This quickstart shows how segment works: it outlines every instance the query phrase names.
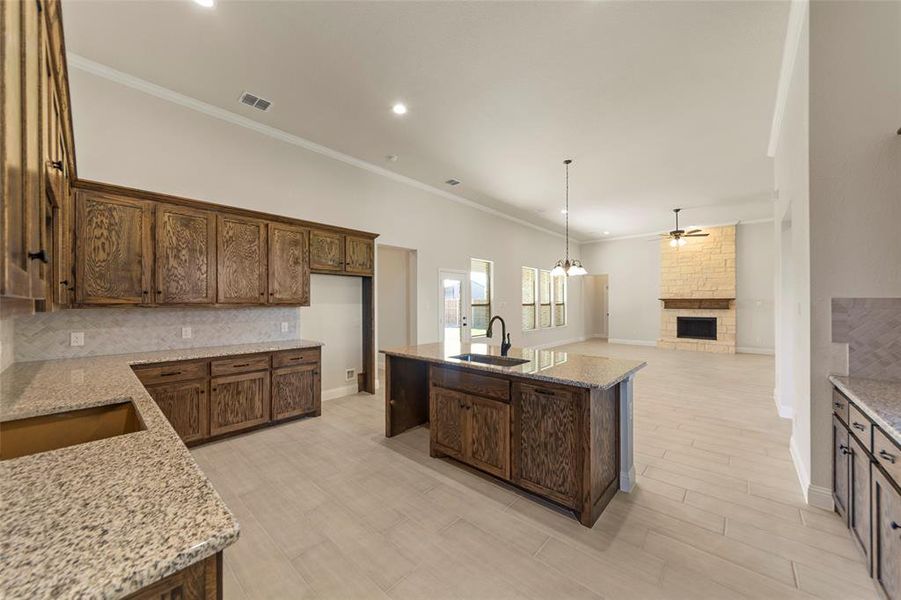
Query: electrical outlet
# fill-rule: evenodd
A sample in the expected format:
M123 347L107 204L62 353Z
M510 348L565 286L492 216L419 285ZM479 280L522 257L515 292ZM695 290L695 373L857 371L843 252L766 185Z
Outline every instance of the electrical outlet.
M84 346L84 332L70 332L70 346L76 347Z
M281 332L288 332L289 330L289 323L287 322L281 322Z
M182 327L181 330L181 337L184 339L192 338L192 328L190 327Z
M345 377L346 381L352 381L355 377L355 369L346 369L346 372Z

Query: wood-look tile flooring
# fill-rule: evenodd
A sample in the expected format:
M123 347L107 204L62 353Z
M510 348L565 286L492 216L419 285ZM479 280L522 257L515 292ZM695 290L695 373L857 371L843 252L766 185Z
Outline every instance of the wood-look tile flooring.
M194 449L194 456L239 519L242 538L225 552L225 598L262 598L467 598L618 598L876 598L861 556L837 515L805 506L789 455L790 422L777 417L773 400L773 357L746 355L727 356L614 345L593 341L565 348L582 353L645 359L650 365L637 377L635 407L637 489L631 494L618 493L593 529L584 528L565 512L476 472L428 456L428 432L423 427L389 440L383 437L384 412L382 396L355 395L323 403L322 418L299 421Z

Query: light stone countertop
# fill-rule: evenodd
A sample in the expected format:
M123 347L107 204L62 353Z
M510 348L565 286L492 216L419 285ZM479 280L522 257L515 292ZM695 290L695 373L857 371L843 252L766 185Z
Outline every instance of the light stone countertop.
M423 360L430 363L456 365L474 369L523 377L536 380L588 388L606 389L615 385L646 366L646 362L616 359L600 356L583 355L560 351L529 348L510 348L508 357L527 359L526 363L510 367L496 366L451 358L455 355L473 353L500 356L500 347L481 343L460 343L447 342L394 348L380 350L387 355Z
M134 403L145 430L0 462L0 597L11 600L15 598L119 598L212 555L236 541L240 530L236 520L129 366L138 364L245 354L321 346L318 342L295 340L12 364L0 374L0 422L129 401Z
M833 375L829 377L830 381L851 400L889 436L901 446L901 381L892 381Z

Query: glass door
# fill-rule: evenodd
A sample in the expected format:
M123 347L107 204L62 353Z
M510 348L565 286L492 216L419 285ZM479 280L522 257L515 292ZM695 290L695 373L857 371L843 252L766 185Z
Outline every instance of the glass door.
M469 299L469 273L463 271L439 270L438 306L439 330L439 341L457 343L468 342L470 338L470 332L467 318L470 304Z

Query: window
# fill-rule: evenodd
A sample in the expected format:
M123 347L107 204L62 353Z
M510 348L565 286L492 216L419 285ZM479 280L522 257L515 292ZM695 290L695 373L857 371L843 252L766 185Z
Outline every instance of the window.
M567 319L567 280L565 276L557 277L552 277L550 271L537 269L529 267L522 267L522 325L524 332L540 328L560 327L566 325Z
M470 283L471 305L472 315L470 333L471 337L482 337L486 335L488 323L491 317L492 281L492 262L487 260L471 259Z
M529 267L522 267L522 328L524 331L536 329L536 296L537 270Z

